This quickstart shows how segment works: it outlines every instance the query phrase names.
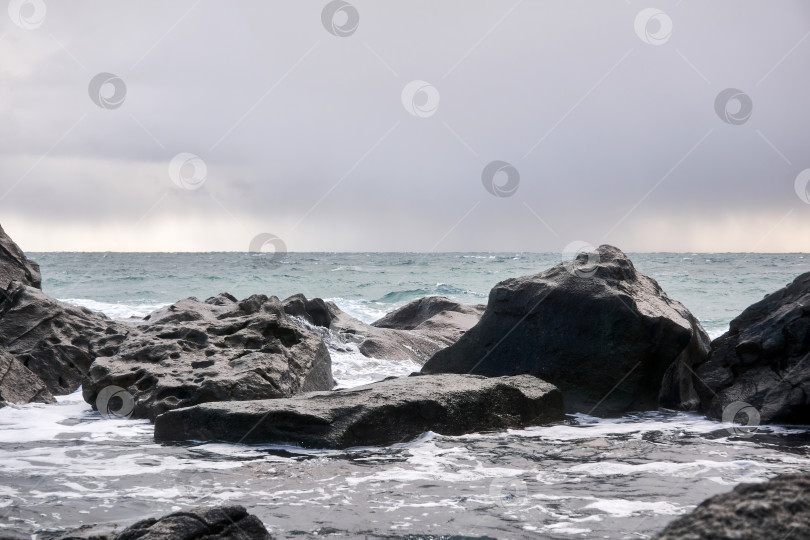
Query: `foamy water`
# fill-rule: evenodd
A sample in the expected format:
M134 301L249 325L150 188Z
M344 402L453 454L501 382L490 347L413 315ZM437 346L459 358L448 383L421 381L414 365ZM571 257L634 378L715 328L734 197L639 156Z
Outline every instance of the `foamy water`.
M0 408L0 530L29 536L91 523L128 523L197 505L242 504L259 517L277 538L298 538L319 535L348 538L434 535L506 538L593 538L624 539L649 537L711 495L729 491L740 482L760 482L784 472L807 470L810 465L810 433L804 428L768 426L745 438L733 436L735 429L696 415L663 411L607 420L577 414L556 425L453 437L427 433L411 442L387 448L359 448L342 451L224 444L164 445L154 443L152 425L145 421L103 419L76 392L52 405L33 404ZM297 292L328 298L353 317L369 323L420 295L443 294L465 303L483 303L491 286L504 278L537 272L559 261L556 254L291 254L280 268L270 271L237 254L35 254L43 268L45 292L116 318L143 317L154 309L191 295L203 299L226 290L240 298L259 292L284 297ZM665 290L695 312L713 338L725 331L731 318L746 306L810 268L801 255L715 254L711 255L649 254L633 257L638 268L656 278ZM419 370L417 363L368 359L324 329L313 329L323 335L332 356L334 377L343 388Z

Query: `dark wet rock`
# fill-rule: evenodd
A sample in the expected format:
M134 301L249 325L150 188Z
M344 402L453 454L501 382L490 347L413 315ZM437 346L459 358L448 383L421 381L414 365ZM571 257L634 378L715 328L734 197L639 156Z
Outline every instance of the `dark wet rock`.
M564 418L561 394L554 386L532 376L489 378L471 375L448 374L394 378L356 388L306 394L287 399L205 404L168 412L158 417L155 424L155 439L159 441L210 440L251 443L288 444L312 448L342 448L371 445L388 445L409 440L428 430L447 435L458 435L480 431L522 427L558 421Z
M286 314L277 298L257 294L238 302L226 293L203 301L189 298L158 310L146 317L144 323L128 335L115 355L96 358L83 385L83 398L95 407L100 390L113 385L124 389L135 399L131 417L152 419L168 410L216 401L268 399L288 397L301 392L330 389L334 386L329 352L318 335L302 327Z
M85 526L60 535L45 536L45 540L264 540L272 540L271 536L261 521L241 506L222 506L220 507L200 507L173 513L157 519L153 518L142 520L120 531L117 526Z
M612 416L629 411L656 410L660 405L695 408L698 402L689 370L692 365L705 359L709 348L709 338L693 315L680 303L669 298L655 280L637 272L629 258L617 248L603 244L593 253L579 255L576 260L558 265L539 274L505 280L492 289L486 309L481 320L454 344L436 353L423 367L422 373L471 373L490 376L533 374L555 385L562 391L567 411Z
M39 265L35 262L28 259L20 248L5 232L0 225L0 288L6 289L13 280L36 288L41 288L41 278Z
M15 357L4 351L0 351L0 402L14 403L18 404L34 402L45 403L54 403L54 399L42 380L28 369Z
M442 297L427 297L412 302L370 325L353 318L338 308L335 304L318 298L310 300L299 294L284 300L283 304L286 312L316 326L328 329L335 339L326 339L337 347L347 344L355 345L360 353L368 357L387 360L411 360L421 365L436 352L452 344L479 320L484 306L466 306Z
M810 538L810 473L781 475L767 482L751 484L739 484L731 492L715 496L703 502L691 513L672 522L655 539L660 540L782 540Z
M703 412L713 418L722 418L724 410L736 403L746 403L758 410L759 422L772 423L810 424L810 273L805 273L786 286L747 308L731 322L729 331L713 341L710 358L695 368L695 385L700 395Z
M127 326L111 320L104 315L50 298L38 289L13 281L0 297L0 346L13 356L44 383L46 389L53 395L69 394L79 387L90 366L96 357L114 353L128 331Z
M379 328L385 328L407 330L417 329L435 317L442 314L457 313L472 316L477 323L487 306L482 305L472 306L465 305L440 296L430 296L415 300L375 321L372 325Z

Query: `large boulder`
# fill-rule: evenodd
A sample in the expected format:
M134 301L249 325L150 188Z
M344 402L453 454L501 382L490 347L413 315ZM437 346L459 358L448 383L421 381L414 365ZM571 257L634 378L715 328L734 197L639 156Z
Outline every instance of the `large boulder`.
M454 344L436 353L422 368L422 373L469 373L491 376L533 374L555 385L562 391L567 411L613 417L628 411L655 410L660 404L698 405L691 379L690 366L705 359L709 349L709 338L694 316L680 303L669 298L655 280L637 272L629 258L617 248L603 244L594 253L582 253L576 259L535 275L504 280L491 290L487 307L481 320Z
M199 507L172 513L157 519L151 518L140 521L118 532L115 525L88 525L63 534L44 534L45 540L273 540L261 521L241 506L221 506L219 507Z
M740 404L746 404L756 408L761 423L781 423L810 424L810 272L798 277L790 284L749 307L731 321L729 331L713 341L710 358L695 368L695 385L701 397L702 411L711 417L733 420L734 412L741 409ZM749 418L747 424L758 420Z
M300 392L331 389L334 385L329 352L319 336L295 323L283 310L278 298L256 295L238 302L231 295L223 294L202 302L192 297L147 315L145 323L129 334L115 355L96 358L83 385L83 398L96 408L99 394L105 387L116 386L125 389L133 399L131 417L153 419L165 411L212 401L249 400L289 397Z
M3 402L12 403L27 403L32 402L51 403L55 401L43 381L22 364L18 359L4 351L0 350L0 407Z
M37 288L41 288L41 278L39 265L35 262L28 259L19 247L5 232L0 225L0 288L5 289L13 280Z
M312 448L342 448L371 445L388 445L409 440L428 430L447 435L456 435L487 430L517 428L562 420L564 416L561 394L554 386L532 376L485 378L480 376L447 374L443 375L394 378L355 388L301 395L289 399L205 404L168 412L158 417L155 424L155 440L160 441L209 440L250 443L289 444Z
M96 357L114 353L129 330L126 325L111 320L104 315L50 298L39 289L13 281L0 296L0 346L43 382L47 391L54 395L68 394L78 389L90 366Z
M767 482L737 485L731 492L715 496L703 502L691 513L677 519L666 527L663 532L656 536L656 540L793 540L810 538L810 473L781 475Z
M428 297L416 300L389 314L370 325L353 318L341 310L333 303L317 298L308 301L303 295L299 294L286 299L282 303L287 313L318 327L328 329L340 344L354 344L362 355L385 360L411 360L419 364L426 362L433 354L457 341L466 331L477 323L483 311L483 306L467 306L442 297Z

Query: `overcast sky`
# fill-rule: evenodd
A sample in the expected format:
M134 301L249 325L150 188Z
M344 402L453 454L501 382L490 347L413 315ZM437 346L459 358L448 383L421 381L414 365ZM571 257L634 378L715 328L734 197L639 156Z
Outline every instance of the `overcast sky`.
M247 1L10 1L0 26L0 222L26 251L246 251L255 236L265 232L281 237L290 251L559 251L572 242L611 243L627 251L810 251L810 207L806 186L810 162L810 2L804 1L474 1Z

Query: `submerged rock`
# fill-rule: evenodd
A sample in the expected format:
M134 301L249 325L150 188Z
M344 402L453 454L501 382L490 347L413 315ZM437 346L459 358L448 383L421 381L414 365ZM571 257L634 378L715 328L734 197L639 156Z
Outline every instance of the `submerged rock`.
M767 482L751 484L739 484L731 492L715 496L701 503L692 513L677 519L666 527L663 532L656 536L656 540L781 540L810 538L810 473L781 475Z
M37 288L41 288L41 278L39 265L35 262L27 258L24 253L19 247L5 232L0 225L0 288L6 289L12 281L17 281L23 284Z
M532 376L489 378L471 375L441 375L394 378L356 388L306 394L287 399L205 404L168 412L158 417L155 423L155 440L160 441L198 440L255 443L289 444L312 448L342 448L371 445L388 445L409 440L428 430L447 435L458 435L480 431L522 427L558 421L564 418L561 394L554 386Z
M329 352L318 335L301 327L285 314L278 298L255 295L238 302L230 295L222 294L202 302L192 297L156 311L145 318L145 323L129 334L115 355L96 358L83 385L83 398L95 407L99 392L109 386L122 387L133 397L131 417L153 419L165 411L212 401L247 400L289 397L300 392L331 389L334 385Z
M241 506L222 506L220 507L200 507L173 513L157 519L153 518L142 520L118 532L116 526L85 526L65 534L53 535L45 535L45 540L220 540L273 540L261 521Z
M714 419L734 414L729 408L741 402L757 409L759 420L749 418L748 422L810 424L810 272L798 277L790 284L749 307L731 321L729 331L713 341L710 358L695 368L695 385L700 395L703 412Z
M286 299L282 303L286 312L316 326L328 329L342 342L356 345L360 353L368 357L387 360L411 360L421 365L436 352L455 342L478 321L483 311L483 306L467 306L442 297L428 297L416 300L389 314L370 325L357 320L339 309L334 303L317 298L308 301L303 295L299 294Z
M492 289L486 309L479 323L467 332L454 344L436 353L423 367L422 373L469 373L491 376L533 374L555 385L562 391L567 411L607 416L618 415L628 411L655 410L661 405L696 408L697 400L689 370L693 364L705 360L709 349L709 338L694 316L680 303L669 298L656 281L636 271L630 259L616 247L602 245L593 253L579 255L575 261L561 264L539 274L505 280Z
M39 289L13 281L0 297L0 346L13 356L25 367L42 381L47 391L54 395L68 394L78 389L95 357L113 353L124 338L128 330L127 326L111 320L104 315L50 298Z
M55 401L52 395L48 390L43 381L27 368L16 358L4 351L0 351L0 402L15 403L28 403L32 402L51 403Z

